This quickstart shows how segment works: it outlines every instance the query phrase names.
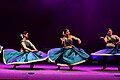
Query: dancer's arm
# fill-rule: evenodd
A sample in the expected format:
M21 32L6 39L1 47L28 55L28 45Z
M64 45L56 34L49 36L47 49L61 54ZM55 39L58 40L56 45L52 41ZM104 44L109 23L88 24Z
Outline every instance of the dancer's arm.
M61 42L61 44L64 44L65 40L64 38L60 38Z
M33 51L38 51L34 45L31 43L33 42L31 42L28 40L27 40L32 48L35 50Z
M107 43L108 40L107 37L101 37L99 38L105 40L103 41Z
M21 42L22 45L25 50L32 51L31 49L26 46L25 42Z
M117 44L120 44L120 36L119 38L116 34L115 37L118 41Z
M119 38L116 34L115 37L115 38L120 41L120 36Z
M74 36L71 36L73 39L78 41L78 44L81 44L81 40L78 38Z

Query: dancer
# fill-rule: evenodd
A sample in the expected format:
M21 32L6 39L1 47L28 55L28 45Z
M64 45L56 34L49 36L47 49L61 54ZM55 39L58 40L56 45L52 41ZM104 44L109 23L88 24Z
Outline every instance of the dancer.
M1 54L3 50L3 46L0 45L0 52Z
M106 36L104 37L100 37L100 39L103 39L106 44L106 48L98 51L94 53L91 54L93 59L97 59L97 60L101 58L102 59L100 56L104 57L103 58L103 66L102 70L105 70L107 65L107 59L111 56L113 56L120 53L118 53L119 51L118 52L119 49L120 39L117 35L113 35L113 32L111 28L109 28ZM118 66L118 71L119 69L119 64Z
M78 38L70 34L70 33L69 29L65 29L63 32L63 36L65 37L61 38L60 39L64 47L62 48L55 48L48 51L49 61L50 61L57 64L58 66L57 70L58 69L60 69L60 66L69 66L71 71L73 67L73 66L81 63L85 62L86 60L89 56L83 49L75 47L73 44L73 40L77 40L79 44L81 44L81 40Z
M0 45L0 61L2 61L3 53L2 55L3 51L3 46Z
M47 59L47 54L43 53L45 52L38 51L34 45L28 40L28 33L29 32L25 31L21 34L22 39L21 42L21 51L19 52L13 49L7 49L3 50L3 59L5 64L14 64L14 67L12 68L16 68L17 65L23 64L30 63L30 68L32 69L34 65L34 62L42 61Z

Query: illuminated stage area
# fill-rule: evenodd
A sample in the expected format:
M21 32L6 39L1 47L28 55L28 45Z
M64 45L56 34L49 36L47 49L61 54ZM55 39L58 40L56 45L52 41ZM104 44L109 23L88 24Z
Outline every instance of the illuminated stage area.
M25 80L120 80L120 0L0 0L0 40L0 55L0 79L9 79L13 80L15 79L20 80L18 79ZM69 69L69 67L63 67L59 70L57 70L57 65L71 65L70 66L72 71L72 66L75 65L72 72ZM13 65L4 65L7 64L24 64L27 63L26 65L20 65L13 69ZM29 63L32 63L35 62L35 65L31 64L31 71ZM114 61L107 64L107 60ZM98 63L94 62L94 59L99 62ZM111 66L108 66L106 70L106 64ZM45 60L48 60L52 63L50 63ZM58 64L56 65L54 63ZM29 33L29 38L28 36ZM102 69L103 66L103 71Z
M14 69L13 68L12 69L13 65L5 65L1 63L0 70L0 75L1 73L0 78L3 79L11 79L11 80L15 79L19 80L17 79L33 80L119 80L120 78L120 72L119 70L118 72L116 67L108 67L107 70L103 71L101 69L102 67L101 66L97 66L83 65L75 66L73 69L73 71L69 71L69 67L61 67L61 70L57 70L56 68L58 67L56 65L48 64L35 64L34 69L32 70L29 69L29 65L28 64L26 65L21 65L16 67L18 68Z

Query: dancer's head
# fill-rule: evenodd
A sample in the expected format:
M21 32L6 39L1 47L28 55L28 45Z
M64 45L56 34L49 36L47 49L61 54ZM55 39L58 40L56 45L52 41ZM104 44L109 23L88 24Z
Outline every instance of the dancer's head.
M64 29L63 34L65 36L70 35L70 33L69 29L65 28L67 29Z
M24 38L28 39L28 33L29 32L25 31L20 35L23 39Z
M109 28L107 34L108 35L110 35L111 36L113 32L111 28Z

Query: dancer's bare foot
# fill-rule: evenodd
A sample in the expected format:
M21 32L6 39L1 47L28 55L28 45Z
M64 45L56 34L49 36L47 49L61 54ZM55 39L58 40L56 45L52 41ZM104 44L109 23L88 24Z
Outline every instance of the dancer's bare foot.
M60 70L60 66L58 66L57 70Z
M69 66L70 70L73 71L73 66Z
M102 68L101 70L106 70L106 68Z

